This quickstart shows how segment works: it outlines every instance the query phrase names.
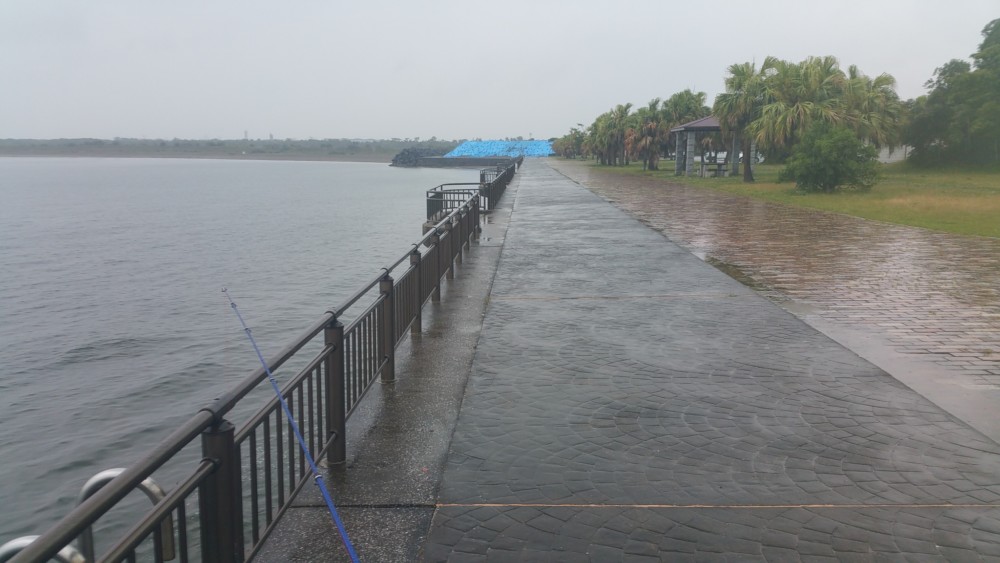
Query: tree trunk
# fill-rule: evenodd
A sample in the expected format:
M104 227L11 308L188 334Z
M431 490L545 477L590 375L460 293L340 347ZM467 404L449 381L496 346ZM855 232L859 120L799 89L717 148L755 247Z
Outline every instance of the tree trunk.
M743 181L746 183L753 183L754 179L751 167L751 142L748 140L743 140L743 165L744 170L743 175Z

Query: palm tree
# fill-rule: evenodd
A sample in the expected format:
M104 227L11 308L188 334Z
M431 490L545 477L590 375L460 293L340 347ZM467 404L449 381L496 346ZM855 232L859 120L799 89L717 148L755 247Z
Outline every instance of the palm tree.
M611 131L610 122L611 117L609 112L599 115L588 129L587 136L588 152L592 153L601 165L605 165L609 164L609 157L612 153L613 135Z
M716 97L712 113L719 121L724 135L735 133L740 140L744 157L744 182L754 182L750 161L752 141L750 126L760 116L762 108L766 103L765 72L773 66L777 59L768 57L759 71L754 63L733 64L728 69L729 75L725 80L726 91Z
M748 129L760 146L779 154L787 154L804 132L815 122L850 128L860 139L877 147L894 145L897 141L902 106L894 89L895 81L888 73L872 79L862 74L855 66L851 66L847 74L840 70L836 57L811 57L799 63L775 60L764 70L765 102L758 117Z
M689 88L674 94L663 103L663 110L664 118L668 123L672 127L711 115L711 110L706 105L707 95L703 92L692 92Z
M647 106L638 110L635 115L637 122L636 137L634 145L634 156L643 160L643 170L658 170L658 161L662 143L663 120L660 108L661 98L655 98L649 101Z
M760 114L749 127L749 131L758 144L763 148L779 154L786 154L808 126L816 121L839 125L846 121L846 114L841 98L841 93L846 79L835 57L811 57L798 64L774 59L764 71L765 103L761 108Z
M612 151L611 164L626 165L627 155L625 143L626 132L629 127L629 117L633 103L618 104L610 113L609 130Z
M853 64L848 71L848 78L843 96L848 115L848 124L855 132L859 138L878 148L886 146L892 148L899 142L903 105L895 91L896 81L891 75L884 73L873 79L861 73Z

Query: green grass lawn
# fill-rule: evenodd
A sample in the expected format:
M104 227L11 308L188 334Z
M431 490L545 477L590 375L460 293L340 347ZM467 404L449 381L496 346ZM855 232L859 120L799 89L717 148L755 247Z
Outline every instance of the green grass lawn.
M839 213L892 223L916 226L958 234L1000 237L1000 170L980 170L959 168L943 169L926 169L915 167L904 162L882 165L879 183L868 193L844 192L832 194L806 193L796 190L793 183L777 183L778 172L782 166L761 164L756 167L755 184L742 183L742 175L722 178L678 177L673 175L674 162L660 160L660 171L643 171L641 162L624 167L599 167L617 173L661 178L666 182L679 183L693 187L713 189L773 202Z

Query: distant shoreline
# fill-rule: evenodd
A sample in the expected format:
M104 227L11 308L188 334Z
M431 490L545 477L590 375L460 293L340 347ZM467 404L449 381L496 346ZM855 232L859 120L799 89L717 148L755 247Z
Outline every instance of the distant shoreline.
M0 158L23 157L32 158L132 158L239 160L270 161L319 161L342 162L379 163L389 164L392 160L393 154L361 154L327 155L258 153L254 154L216 154L194 153L174 153L168 154L102 151L89 152L85 151L4 151L0 153Z
M287 139L283 140L219 139L203 140L181 139L146 139L116 138L111 140L86 138L68 139L0 139L0 156L13 157L77 157L100 158L175 158L198 159L254 160L361 162L389 164L402 151L414 149L443 155L456 147L460 142L452 141L405 139L372 140L356 139Z

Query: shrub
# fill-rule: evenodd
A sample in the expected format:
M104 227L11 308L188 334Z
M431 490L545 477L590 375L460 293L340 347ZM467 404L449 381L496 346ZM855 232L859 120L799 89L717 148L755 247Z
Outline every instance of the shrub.
M794 146L785 167L779 174L779 181L794 181L798 188L806 191L831 193L842 187L863 191L869 191L877 181L877 151L873 146L867 145L857 138L850 130L820 125L809 128L799 143Z

